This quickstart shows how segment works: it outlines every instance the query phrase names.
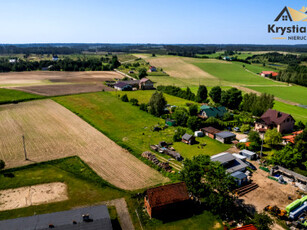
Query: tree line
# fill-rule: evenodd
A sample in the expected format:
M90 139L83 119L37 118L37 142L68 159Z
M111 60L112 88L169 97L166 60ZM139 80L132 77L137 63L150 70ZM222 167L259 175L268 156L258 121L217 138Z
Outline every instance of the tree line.
M61 60L55 61L44 60L38 61L28 61L20 60L14 63L9 63L7 59L0 59L0 72L13 72L28 71L41 70L47 68L51 71L103 71L112 70L120 66L120 62L118 60L117 56L113 56L110 58L103 57L101 58L80 59L74 60L69 58L65 58Z

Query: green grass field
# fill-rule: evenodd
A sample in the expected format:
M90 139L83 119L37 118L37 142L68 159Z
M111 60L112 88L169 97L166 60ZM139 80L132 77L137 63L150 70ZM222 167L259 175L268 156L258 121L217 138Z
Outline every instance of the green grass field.
M124 197L128 197L131 195L114 187L111 187L93 171L77 157L71 157L58 160L46 162L9 170L2 171L0 174L0 188L1 190L21 187L54 182L62 182L66 184L68 188L68 195L69 199L65 201L17 209L0 212L0 219L6 219L45 213L67 210L75 207L87 205L87 206L99 203L99 202ZM4 177L8 173L12 173L14 177Z
M44 96L37 95L24 92L16 90L4 89L0 89L0 104L11 103L24 101L36 99L44 98Z
M300 107L287 104L277 101L273 102L275 103L273 109L287 113L292 115L296 121L297 121L301 120L303 123L307 123L307 109Z
M137 91L128 91L122 92L124 91L120 91L114 92L116 91L110 92L110 93L116 96L117 95L121 96L125 94L127 94L127 95L129 99L134 98L138 100L140 105L140 103L147 103L149 102L152 95L155 91L153 90L142 90L144 91L139 90ZM184 99L170 95L166 94L164 94L165 99L167 100L168 104L173 105L186 107L186 103L195 103L196 105L196 102Z
M115 96L106 92L95 93L58 97L53 99L72 111L91 124L110 138L122 146L128 146L135 154L140 154L144 151L149 150L149 146L153 144L157 144L162 141L172 142L172 138L175 131L175 127L171 127L159 132L153 132L152 129L155 125L159 124L164 125L164 120L153 116L128 103L123 102ZM184 156L189 157L200 154L210 154L210 155L229 149L228 145L221 145L219 142L203 138L203 141L207 143L207 146L202 149L197 149L199 145L189 146L179 143L175 143L178 152ZM181 101L180 97L175 99ZM166 154L164 157L169 158ZM178 102L174 101L175 105Z
M307 87L300 86L280 87L273 87L267 86L259 87L253 86L255 87L249 86L248 88L255 90L260 92L273 94L276 97L278 97L282 99L298 103L303 105L307 105Z
M243 63L228 62L222 63L213 63L205 62L203 63L199 62L193 64L197 66L204 71L209 73L209 74L213 75L221 80L229 82L238 84L239 85L282 85L283 83L276 82L263 78L260 77L255 74L248 72L242 67ZM257 69L257 67L253 65L253 70ZM249 64L243 64L248 68ZM259 70L261 69L259 66ZM262 71L258 71L256 72L260 72Z
M205 211L199 215L195 215L188 219L180 220L163 224L157 224L154 226L146 226L146 229L150 229L169 230L187 230L185 229L197 230L201 229L206 230L213 229L217 230L221 230L223 229L222 222L219 220L211 213L207 211Z

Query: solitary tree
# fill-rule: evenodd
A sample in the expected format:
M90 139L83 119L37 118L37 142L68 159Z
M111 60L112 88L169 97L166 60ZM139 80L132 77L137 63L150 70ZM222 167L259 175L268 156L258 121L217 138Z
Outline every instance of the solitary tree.
M129 100L127 94L124 94L121 98L122 101L125 102L129 102Z
M221 98L221 94L222 90L221 90L220 86L216 86L212 88L209 94L209 95L214 102L216 103L220 103Z
M160 92L156 91L152 96L148 105L149 105L149 112L154 115L157 116L161 116L164 112L165 107L167 103L164 97L162 92Z
M207 101L208 93L206 86L202 85L200 85L198 89L197 95L196 97L196 101L200 103L202 102L206 102Z
M187 123L187 127L188 127L193 131L197 130L199 128L199 124L198 117L194 116L192 116L188 118Z
M141 79L147 76L147 72L145 68L141 68L139 71L138 78Z

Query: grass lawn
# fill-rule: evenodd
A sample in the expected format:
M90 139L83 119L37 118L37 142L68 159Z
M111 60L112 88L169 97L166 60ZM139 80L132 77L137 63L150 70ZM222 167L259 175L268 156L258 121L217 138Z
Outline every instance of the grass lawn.
M7 219L59 211L68 210L74 207L93 205L103 201L110 200L118 198L125 197L127 202L133 207L133 203L131 199L131 194L109 185L77 157L66 158L27 166L3 171L0 174L0 189L7 189L53 182L62 182L66 184L68 188L68 195L69 199L65 201L34 206L12 210L4 211L0 212L0 220ZM14 177L5 177L4 173L13 173ZM136 224L137 222L136 216L131 215ZM131 211L132 215L134 211Z
M0 104L11 103L24 101L31 100L35 99L44 98L44 96L37 95L24 92L16 90L4 89L1 88L0 91Z
M273 102L275 103L273 109L287 113L292 115L296 121L297 121L301 120L303 123L307 123L307 109L300 107L287 104L277 101Z
M225 151L231 147L231 144L223 144L206 136L204 137L197 137L196 139L199 143L200 144L188 145L187 144L180 142L175 142L173 146L179 153L182 153L182 156L186 158L191 158L198 155L203 154L209 155L211 156ZM206 146L202 147L203 146L199 145L204 143L206 143Z
M191 218L170 222L163 224L157 224L154 226L146 226L146 229L150 229L169 230L184 230L189 229L193 230L206 229L212 229L221 230L223 229L222 224L223 223L219 220L216 219L218 218L211 213L207 211L205 211L201 214L192 216Z
M300 86L280 87L273 87L267 86L259 87L254 86L254 87L251 86L247 87L260 92L273 94L273 95L282 99L298 103L303 105L307 105L307 87Z
M115 91L109 93L119 96L118 95L123 96L121 95L127 94L127 95L129 99L134 98L138 100L140 105L140 103L147 103L149 102L152 95L155 91L153 90L142 90L144 91L139 90L137 91L119 91L115 92ZM163 93L165 94L163 94L168 103L168 104L173 105L186 107L186 103L194 103L196 104L198 102L191 101L177 97Z
M195 62L194 64L204 71L224 81L235 83L239 85L280 85L284 83L281 83L275 82L261 77L247 71L242 68L243 63L228 62L222 63L221 62L217 63L204 62L204 63L199 62ZM243 64L248 68L249 64ZM253 69L257 68L253 65Z

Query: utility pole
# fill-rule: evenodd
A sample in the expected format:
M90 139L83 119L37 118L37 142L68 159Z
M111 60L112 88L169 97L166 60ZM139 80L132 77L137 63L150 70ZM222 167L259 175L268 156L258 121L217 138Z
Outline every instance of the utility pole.
M262 159L263 143L264 135L263 133L262 138L261 149L260 158Z
M28 160L27 155L25 143L25 139L24 135L22 135L23 143L24 152L25 160Z

